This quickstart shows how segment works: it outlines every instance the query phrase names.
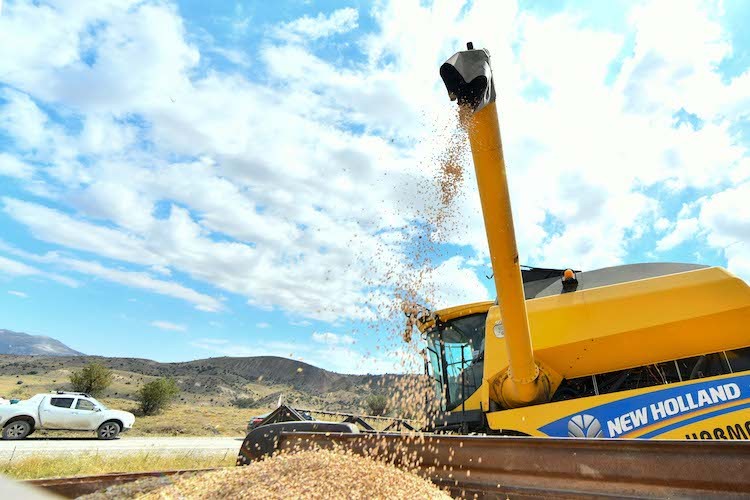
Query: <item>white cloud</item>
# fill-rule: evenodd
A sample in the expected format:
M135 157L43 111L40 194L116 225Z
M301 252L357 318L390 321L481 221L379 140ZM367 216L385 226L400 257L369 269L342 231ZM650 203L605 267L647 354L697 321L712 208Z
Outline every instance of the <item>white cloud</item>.
M28 294L25 293L20 291L13 290L9 290L8 293L9 294L22 298L28 298Z
M224 58L228 61L238 66L245 67L250 67L250 58L244 51L237 49L233 49L215 46L212 46L209 51L217 54Z
M699 227L698 220L693 218L679 220L672 231L657 242L656 249L661 252L670 250L686 241L696 237Z
M329 16L321 13L314 17L306 16L282 24L273 30L274 36L283 39L314 40L348 32L357 28L358 14L358 10L348 7L332 11Z
M21 262L6 258L0 256L0 269L5 273L18 276L39 274L39 270Z
M208 312L216 312L224 309L223 305L217 299L177 283L156 279L146 273L107 268L98 262L77 260L68 258L53 258L52 260L59 263L67 269L131 287L140 289L186 301L194 305L196 309Z
M46 143L51 137L50 125L45 114L40 110L28 95L17 91L5 88L0 95L5 102L2 108L2 114L0 120L0 125L3 129L7 130L20 146L28 149L35 148L46 148ZM5 58L6 61L13 58Z
M79 220L59 211L37 204L6 197L2 199L4 206L4 211L15 220L28 226L31 231L38 239L76 249L90 252L111 258L133 263L152 264L159 264L163 262L158 256L146 249L145 242L139 238L117 230Z
M251 345L233 342L226 339L201 338L190 342L191 346L218 354L234 357L267 356L274 356L301 359L299 354L310 351L310 346L291 342L263 341L256 342Z
M260 323L256 323L256 328L262 329L266 329L270 327L271 326L269 323L265 322L258 322Z
M0 176L14 177L20 179L27 179L31 178L34 169L30 164L25 163L17 158L6 153L0 153Z
M657 231L662 232L666 230L670 227L671 223L670 223L669 219L668 219L664 217L660 217L659 219L655 221L654 226L654 227Z
M0 20L0 73L17 87L32 92L46 101L55 102L61 101L93 111L115 113L158 102L169 102L169 96L187 83L184 71L198 63L199 52L186 41L184 26L174 6L162 3L127 0L109 0L100 2L93 8L85 2L75 1L54 6L30 4L23 2L8 6ZM80 52L94 55L93 64L85 64Z
M292 326L305 327L310 326L313 324L309 321L305 320L300 320L302 321L291 321L288 323Z
M68 277L53 273L47 272L19 261L0 256L0 272L7 275L14 276L32 276L52 280L71 287L78 287L78 282Z
M184 325L161 320L153 321L149 324L156 328L169 331L185 332L188 328Z
M333 345L350 345L355 343L355 340L351 335L337 334L330 332L313 332L312 335L312 340L317 343Z
M215 312L224 310L223 304L217 299L175 282L157 279L145 272L114 269L95 261L88 261L66 257L54 252L49 252L43 255L39 255L24 251L6 244L0 240L0 249L34 262L49 265L131 287L136 288L186 301L194 305L196 309L209 312ZM71 286L78 286L78 282L70 278L53 273L45 272L20 262L0 257L0 269L14 275L37 275L46 277ZM136 302L136 298L130 298L129 301Z
M721 252L727 260L727 268L750 282L750 225L750 209L747 202L750 197L750 182L745 182L736 186L724 190L701 200L698 219L701 227L706 233L707 242L713 248Z
M419 294L427 300L427 305L437 309L443 308L458 304L476 302L490 299L487 288L478 277L475 271L464 266L464 257L455 256L446 260L425 275L418 290Z

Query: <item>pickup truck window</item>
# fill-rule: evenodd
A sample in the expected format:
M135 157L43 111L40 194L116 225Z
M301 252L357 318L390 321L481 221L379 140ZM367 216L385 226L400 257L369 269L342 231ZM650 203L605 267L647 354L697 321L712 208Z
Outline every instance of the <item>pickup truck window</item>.
M95 405L91 402L87 400L83 399L79 399L76 405L76 409L81 410L85 410L92 411L95 409Z
M51 398L49 403L53 406L63 408L71 408L72 404L73 404L74 398Z

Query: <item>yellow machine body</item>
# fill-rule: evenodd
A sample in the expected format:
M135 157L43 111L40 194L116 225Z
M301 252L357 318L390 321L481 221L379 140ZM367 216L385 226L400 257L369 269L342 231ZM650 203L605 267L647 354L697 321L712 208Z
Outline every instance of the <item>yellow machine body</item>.
M469 421L477 428L534 435L593 437L659 437L722 435L747 439L750 427L739 433L747 419L750 405L750 365L733 374L726 352L750 347L750 289L747 284L720 267L676 271L663 264L662 271L647 277L630 273L633 278L580 282L572 269L560 273L560 291L527 295L517 247L489 53L468 43L466 51L457 52L441 66L440 73L450 98L457 101L468 132L498 302L473 304L440 311L422 321L420 328L426 336L436 391L451 416L461 412L459 431L468 432ZM698 370L710 355L713 360L719 352L727 358L728 374ZM669 378L658 364L673 362L679 379ZM692 358L693 367L685 381L678 363L689 364ZM632 373L649 372L646 384ZM597 377L606 377L604 392L599 389ZM715 426L716 433L701 429L701 425Z
M664 439L719 439L742 440L750 439L750 372L745 372L607 394L488 413L486 417L490 428L496 430L509 430L532 436Z
M552 394L562 381L747 347L750 343L750 286L722 268L713 267L526 300L531 336L536 361L551 383ZM692 407L686 398L677 408L688 409L660 419L657 429L685 421L683 427L666 429L660 438L681 437L695 433L697 437L714 436L713 429L745 424L750 418L750 372L701 379L552 403L548 402L519 408L490 411L493 407L504 407L500 392L501 382L506 377L509 364L499 311L493 302L480 302L438 311L419 326L424 333L435 327L435 317L444 322L467 316L486 313L482 385L453 412L483 410L490 429L516 432L539 436L560 434L545 428L555 421L595 413L594 408L609 405L623 411L623 415L659 402L663 390L676 391L685 398L697 387L727 378L739 385L740 397L731 400ZM655 437L655 422L610 437ZM750 436L750 428L743 433L723 431L724 436ZM698 405L698 395L691 395L694 404ZM601 426L607 432L608 418ZM613 432L623 427L615 422Z

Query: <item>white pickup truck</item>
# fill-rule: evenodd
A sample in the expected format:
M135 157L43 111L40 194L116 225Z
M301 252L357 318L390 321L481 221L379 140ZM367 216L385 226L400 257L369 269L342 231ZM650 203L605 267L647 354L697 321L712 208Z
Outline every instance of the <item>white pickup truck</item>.
M121 432L131 428L136 418L132 413L116 410L111 410L87 394L59 392L49 394L38 394L29 399L14 404L0 406L0 425L3 439L16 440L25 438L36 430L62 430L95 431L100 439L114 439Z

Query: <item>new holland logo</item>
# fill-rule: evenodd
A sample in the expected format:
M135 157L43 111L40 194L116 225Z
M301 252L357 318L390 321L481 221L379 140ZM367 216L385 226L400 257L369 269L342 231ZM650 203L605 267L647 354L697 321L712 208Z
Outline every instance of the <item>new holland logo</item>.
M573 416L568 422L567 428L569 437L592 438L602 437L603 434L601 425L598 419L593 416L586 414Z

